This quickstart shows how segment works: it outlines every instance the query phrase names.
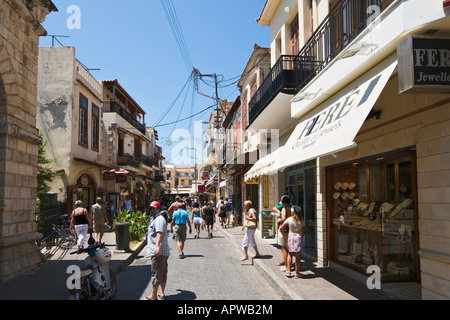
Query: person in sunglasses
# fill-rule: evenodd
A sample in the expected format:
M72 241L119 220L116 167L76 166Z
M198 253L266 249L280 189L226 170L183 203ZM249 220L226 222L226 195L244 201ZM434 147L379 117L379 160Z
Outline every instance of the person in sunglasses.
M151 270L152 274L151 281L153 288L152 292L149 296L144 298L144 300L150 300L165 299L164 289L166 285L168 269L168 260L170 253L167 237L168 239L167 224L166 219L161 214L161 207L158 201L154 201L149 205L150 212L153 218L148 228L147 241L147 258L151 258ZM157 291L160 286L160 292Z

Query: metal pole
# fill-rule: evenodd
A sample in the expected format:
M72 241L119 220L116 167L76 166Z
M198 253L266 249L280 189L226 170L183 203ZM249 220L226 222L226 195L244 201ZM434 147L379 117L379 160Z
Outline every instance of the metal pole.
M218 153L222 150L219 146L220 131L219 116L219 106L220 104L218 96L218 89L217 76L218 75L214 74L215 81L215 85L216 105L216 120L215 118L216 124L217 136L216 142L217 146L216 150L218 159L218 195L217 204L221 197L221 190L220 186L221 182L221 163L220 158L221 160L220 153Z

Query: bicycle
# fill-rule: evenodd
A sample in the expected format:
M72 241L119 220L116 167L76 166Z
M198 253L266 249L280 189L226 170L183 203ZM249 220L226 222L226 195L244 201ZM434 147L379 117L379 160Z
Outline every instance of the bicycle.
M45 247L51 246L56 239L56 245L62 249L67 250L73 247L77 242L77 237L74 231L70 229L67 225L67 219L68 215L66 214L60 216L63 220L63 224L59 225L53 224L52 228L53 232L48 236L42 239L37 243L39 250L41 250Z

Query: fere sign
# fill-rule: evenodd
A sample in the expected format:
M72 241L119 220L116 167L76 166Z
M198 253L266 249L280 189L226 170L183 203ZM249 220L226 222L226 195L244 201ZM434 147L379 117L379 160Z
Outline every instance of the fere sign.
M411 36L398 45L398 59L399 89L400 93L450 93L450 39L437 39L417 37Z

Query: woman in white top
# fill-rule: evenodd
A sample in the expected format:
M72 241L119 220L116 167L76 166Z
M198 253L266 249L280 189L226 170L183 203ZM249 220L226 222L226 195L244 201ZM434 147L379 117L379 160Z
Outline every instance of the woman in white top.
M298 206L293 206L292 211L291 217L287 218L284 223L280 226L279 230L287 244L287 246L289 253L287 260L286 276L291 278L291 272L290 272L293 258L295 255L295 271L296 273L295 278L297 279L302 276L299 271L300 267L301 257L301 253L302 241L305 231L305 225L303 217L301 208ZM289 228L289 232L287 235L284 229L287 225Z
M245 221L242 230L246 229L245 235L242 243L244 250L244 256L240 259L241 261L248 260L248 247L251 246L254 248L256 255L252 258L259 258L260 254L257 247L255 239L255 234L257 222L257 218L256 211L252 206L252 201L245 201L244 204Z

